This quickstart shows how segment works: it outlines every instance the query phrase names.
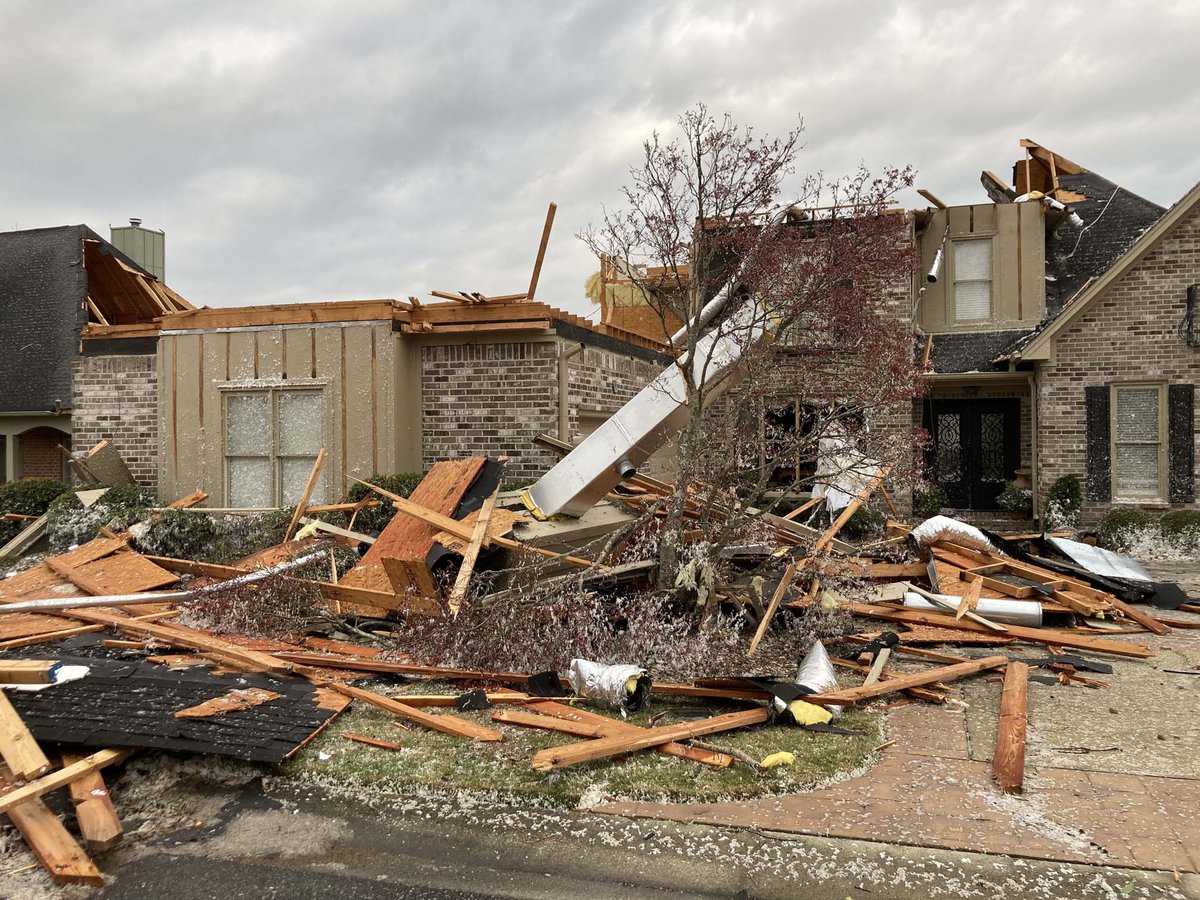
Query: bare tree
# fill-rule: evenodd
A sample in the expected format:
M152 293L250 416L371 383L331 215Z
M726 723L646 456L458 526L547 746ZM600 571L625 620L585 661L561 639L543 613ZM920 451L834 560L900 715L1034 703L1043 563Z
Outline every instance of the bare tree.
M672 584L686 556L712 568L718 550L754 532L754 517L788 495L812 487L823 448L848 447L856 458L902 459L911 447L911 399L920 388L908 314L913 261L907 218L891 206L897 192L913 183L910 169L888 169L875 177L862 168L846 177L807 176L786 200L781 197L800 150L801 125L779 138L759 137L726 114L716 118L702 103L679 117L680 134L668 141L656 133L645 143L643 160L631 169L620 210L606 210L603 221L580 236L601 259L614 262L671 339L690 411L677 441L678 476L660 532L660 584ZM714 314L715 297L729 298ZM699 530L704 539L683 539Z

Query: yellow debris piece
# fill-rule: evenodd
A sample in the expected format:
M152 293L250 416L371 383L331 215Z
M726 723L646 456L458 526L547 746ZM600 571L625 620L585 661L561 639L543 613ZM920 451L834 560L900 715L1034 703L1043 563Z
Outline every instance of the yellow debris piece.
M795 764L795 756L791 752L783 751L770 754L763 759L760 764L764 768L773 768L779 766L789 766Z
M829 710L803 700L795 700L788 704L788 709L792 717L798 725L824 724L830 721L833 716Z

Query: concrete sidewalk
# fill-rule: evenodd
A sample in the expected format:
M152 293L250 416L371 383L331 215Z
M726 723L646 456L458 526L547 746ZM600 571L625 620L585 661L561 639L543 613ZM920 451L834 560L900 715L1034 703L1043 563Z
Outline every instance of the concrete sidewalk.
M593 811L621 815L891 843L1061 861L1200 873L1200 825L1194 813L1200 804L1200 780L1053 768L1027 771L1024 795L1006 797L992 782L989 763L970 759L965 716L961 709L914 703L888 712L888 737L897 742L885 750L879 763L863 773L839 783L804 794L713 804L608 803Z

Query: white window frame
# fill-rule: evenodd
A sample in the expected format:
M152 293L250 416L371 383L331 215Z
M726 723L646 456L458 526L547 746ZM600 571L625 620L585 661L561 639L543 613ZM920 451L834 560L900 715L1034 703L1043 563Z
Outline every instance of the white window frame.
M282 506L282 489L281 460L291 458L309 458L282 454L279 450L279 397L286 393L316 393L321 401L321 446L326 444L326 425L328 414L324 393L325 383L288 382L278 383L271 382L260 384L240 384L221 387L222 403L221 447L223 476L222 483L225 505L232 506L229 459L268 458L271 477L271 503L278 507ZM270 430L267 454L230 453L228 447L228 427L229 423L228 402L230 397L250 395L265 394L268 398L268 413ZM313 494L323 492L325 473L321 472Z
M992 322L995 318L995 247L992 235L973 235L951 238L951 265L953 274L952 289L950 299L950 321L964 325L975 325ZM989 271L987 279L960 279L958 272L958 248L965 244L974 242L987 243L989 258ZM988 310L986 316L975 318L960 318L958 314L958 286L965 283L975 284L986 283L988 287Z
M1135 504L1154 504L1167 502L1168 458L1168 443L1167 386L1165 382L1153 381L1116 382L1110 385L1109 409L1110 415L1110 465L1112 502ZM1120 439L1118 414L1119 392L1124 389L1152 389L1156 389L1158 393L1158 441L1146 441L1124 440ZM1131 445L1154 445L1158 447L1157 460L1158 464L1157 491L1156 496L1141 496L1122 494L1118 476L1118 448L1120 444Z

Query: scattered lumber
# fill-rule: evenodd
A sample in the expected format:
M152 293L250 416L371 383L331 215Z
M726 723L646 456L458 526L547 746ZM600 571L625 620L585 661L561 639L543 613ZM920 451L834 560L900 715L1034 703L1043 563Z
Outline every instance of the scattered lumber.
M20 786L12 787L0 794L0 812L7 813L16 806L68 785L78 778L104 767L118 763L129 757L133 751L127 750L101 750Z
M439 732L481 741L500 741L504 738L502 733L453 716L432 714L405 704L401 701L342 683L330 682L328 687L353 699L357 699L394 714L405 720L412 721Z
M56 661L50 660L22 660L0 660L0 683L13 684L52 684L54 680L53 674L60 664Z
M1001 789L1007 793L1021 793L1023 782L1027 721L1026 714L1026 702L1029 667L1025 662L1012 661L1007 664L1003 685L997 741L993 761L993 773Z
M104 879L98 868L55 814L38 798L33 798L7 808L6 813L39 862L55 884L81 884L102 887Z
M644 729L640 735L619 735L540 751L535 755L532 766L537 771L549 771L567 766L629 753L673 742L765 723L770 719L770 711L764 707L730 713L694 722Z
M834 692L810 695L804 698L811 703L829 706L847 706L907 688L937 683L947 683L987 669L1007 666L1008 658L1004 656L990 656L984 658L937 668L917 673L903 675L871 684Z

